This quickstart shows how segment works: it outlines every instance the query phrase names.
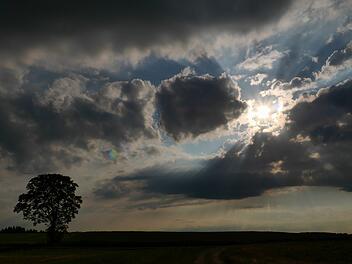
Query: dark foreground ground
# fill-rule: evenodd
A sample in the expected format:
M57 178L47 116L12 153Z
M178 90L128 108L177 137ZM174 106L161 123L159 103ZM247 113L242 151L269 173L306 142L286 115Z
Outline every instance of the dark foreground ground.
M340 234L308 233L293 234L287 233L255 232L194 233L141 232L91 232L89 233L70 233L65 236L63 242L56 246L46 246L45 241L45 234L41 233L33 234L0 234L0 264L30 264L34 263L77 264L82 263L87 264L106 263L110 264L117 263L121 264L146 263L200 263L254 263L258 264L265 263L295 263L299 264L312 263L352 263L352 236Z

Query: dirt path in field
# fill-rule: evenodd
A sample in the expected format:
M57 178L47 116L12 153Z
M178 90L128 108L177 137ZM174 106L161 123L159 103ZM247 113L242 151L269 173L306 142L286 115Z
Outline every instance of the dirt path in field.
M227 248L215 248L217 249L212 249L204 251L202 254L200 254L194 263L197 264L205 264L209 263L216 264L224 264L220 257L221 253Z

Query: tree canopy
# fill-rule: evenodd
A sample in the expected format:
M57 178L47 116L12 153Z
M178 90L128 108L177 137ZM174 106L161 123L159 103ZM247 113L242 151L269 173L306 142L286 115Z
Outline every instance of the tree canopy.
M78 211L82 202L81 196L77 196L75 193L78 186L69 176L64 176L60 174L45 174L32 178L26 186L27 192L19 196L18 202L14 209L14 212L18 213L22 212L25 220L29 220L33 222L34 225L41 224L46 224L48 233L54 233L65 232L68 227L68 223L74 218Z

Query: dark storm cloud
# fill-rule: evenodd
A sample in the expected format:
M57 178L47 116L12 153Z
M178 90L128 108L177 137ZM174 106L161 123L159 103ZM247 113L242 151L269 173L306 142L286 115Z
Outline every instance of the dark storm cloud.
M213 130L221 126L225 125L230 121L239 117L246 107L245 103L239 100L240 93L239 89L229 76L223 75L215 77L209 75L199 76L189 75L185 76L181 74L163 82L160 87L156 95L156 102L160 112L160 125L168 133L177 140L190 136L194 137Z
M24 51L28 48L43 48L50 46L65 48L69 47L72 54L85 53L95 53L106 47L112 47L118 50L128 47L147 47L154 44L169 44L170 41L183 42L193 35L200 33L205 30L214 30L247 31L279 18L287 9L291 0L269 0L265 1L249 0L235 0L205 1L197 0L165 1L160 0L144 1L131 0L127 1L50 1L38 0L30 3L21 1L11 1L2 1L0 11L0 34L2 38L0 48L3 53Z
M21 170L36 171L53 169L56 159L67 165L80 162L83 158L70 151L70 147L77 149L89 150L90 140L102 139L107 141L119 148L121 143L128 142L141 136L152 137L152 132L146 123L146 106L150 101L153 87L147 82L136 80L129 82L117 82L109 84L98 92L91 94L83 92L84 82L73 77L56 80L51 88L41 92L21 91L11 95L0 93L0 153L14 162L13 166Z
M350 174L352 167L351 157L352 143L352 81L350 81L321 92L317 99L311 102L303 102L298 104L289 112L290 122L279 136L263 133L256 134L249 145L243 148L239 145L235 146L223 156L206 161L202 169L185 171L173 170L171 166L149 168L124 177L117 177L105 187L101 187L96 194L101 197L111 198L110 194L106 195L113 185L123 182L139 182L143 185L141 191L145 193L168 194L180 194L189 197L213 199L237 199L260 195L265 191L275 188L291 186L327 186L338 187L348 191L352 191L352 178Z
M19 79L18 73L15 72L15 71L5 68L0 67L0 92L9 92L14 89L17 89L21 84L20 77Z
M307 136L314 140L328 141L332 137L331 133L336 132L335 136L339 136L341 140L348 135L348 127L350 124L350 117L352 110L352 81L347 82L336 86L333 86L327 90L321 90L316 99L312 102L303 102L299 104L290 111L289 116L291 121L290 130L293 134L299 134Z
M113 181L100 188L95 192L97 196L112 199L111 190L116 186L120 186L128 180L132 182L138 181L144 184L142 191L148 193L159 193L173 195L179 194L194 198L217 199L238 199L260 195L266 190L279 187L301 185L303 183L299 176L301 168L305 166L300 163L309 163L310 159L304 152L304 148L298 144L291 142L285 138L278 138L265 134L259 134L254 138L254 142L248 146L244 153L239 154L241 149L238 145L233 148L223 157L216 158L205 162L204 166L201 170L178 171L171 168L159 167L147 169L128 176L127 178L116 177ZM277 162L282 165L279 161L286 158L290 163L284 166L297 165L301 165L289 174L272 174L271 171Z

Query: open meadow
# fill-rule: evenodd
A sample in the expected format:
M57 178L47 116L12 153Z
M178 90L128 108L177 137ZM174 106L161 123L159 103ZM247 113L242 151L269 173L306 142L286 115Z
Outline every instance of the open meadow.
M259 264L270 263L352 263L352 238L348 235L341 235L317 233L302 233L298 234L259 232L192 233L151 232L91 232L87 233L70 233L66 234L62 243L55 246L47 246L45 233L23 234L0 234L0 264L28 264L37 263L74 264L85 263L89 264L108 263L194 263L198 264L207 263L255 263Z

